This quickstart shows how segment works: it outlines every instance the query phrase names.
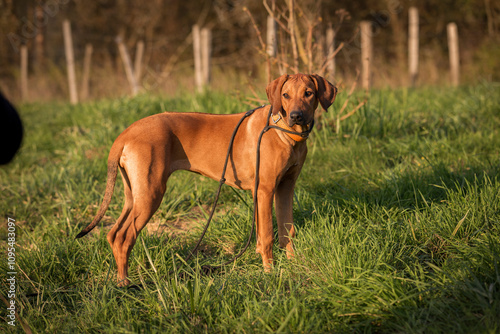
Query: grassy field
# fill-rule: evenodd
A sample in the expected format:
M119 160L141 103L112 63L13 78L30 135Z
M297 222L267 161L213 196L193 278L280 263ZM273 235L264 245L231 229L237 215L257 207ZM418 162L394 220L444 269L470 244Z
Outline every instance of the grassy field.
M104 194L107 152L117 135L137 119L166 110L230 113L248 110L237 97L216 93L168 98L146 96L71 106L64 104L32 104L19 107L27 130L22 150L11 164L0 168L1 248L6 248L8 216L16 219L16 308L22 320L15 320L16 328L7 324L7 306L0 307L0 331L23 332L22 321L35 333L94 332L104 333L205 332L273 332L296 333L356 332L397 333L499 333L500 324L500 85L487 83L461 88L428 88L373 91L361 109L337 127L337 114L345 99L345 92L341 92L336 103L323 117L308 141L309 155L297 185L294 212L297 230L295 259L287 260L284 252L275 247L276 266L271 273L263 273L254 240L250 249L236 264L209 276L200 275L200 265L220 263L243 246L251 227L251 194L224 187L219 207L198 258L184 264L181 259L195 243L218 183L194 174L180 172L172 176L162 205L150 224L153 228L142 232L132 253L130 276L139 289L116 288L114 261L105 234L121 211L123 189L120 180L103 224L87 237L74 241L74 236L91 221ZM6 251L0 262L1 294L7 298L9 276Z

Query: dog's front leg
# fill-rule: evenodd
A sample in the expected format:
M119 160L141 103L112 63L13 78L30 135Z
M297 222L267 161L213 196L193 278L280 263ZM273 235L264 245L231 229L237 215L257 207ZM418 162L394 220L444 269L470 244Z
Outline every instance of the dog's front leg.
M275 208L278 228L279 244L281 249L286 249L288 259L294 256L292 239L295 235L295 230L293 224L293 194L295 183L295 178L286 178L278 185L275 196Z
M264 268L267 271L269 271L273 262L272 245L273 247L273 233L272 214L273 194L273 190L266 189L265 187L260 187L257 193L257 206L256 208L257 212L256 217L257 243L256 252L261 254Z

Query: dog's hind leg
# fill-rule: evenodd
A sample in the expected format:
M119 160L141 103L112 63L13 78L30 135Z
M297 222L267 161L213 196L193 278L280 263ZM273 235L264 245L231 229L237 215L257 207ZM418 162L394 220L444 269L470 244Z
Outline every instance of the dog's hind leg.
M121 226L128 217L133 205L133 201L132 192L130 187L130 183L124 169L120 167L120 170L122 177L124 188L124 198L125 196L124 204L121 215L119 217L116 221L115 224L109 232L108 231L107 239L112 248L116 235L117 231L119 230Z
M133 198L129 180L127 175L124 169L120 168L121 173L124 186L124 195L125 199L123 208L121 214L110 231L108 232L107 237L108 242L110 245L118 267L120 267L119 263L124 262L118 258L122 257L117 244L115 247L115 242L117 234L123 227L128 218L133 207ZM119 284L123 286L127 285L129 283L126 279L127 275L127 271L125 268L124 276L119 280Z
M122 170L122 176L124 181L125 193L125 204L121 215L114 226L108 234L107 238L112 250L116 261L118 272L118 286L125 286L129 284L128 275L129 258L131 251L135 244L138 235L159 207L162 201L166 188L166 178L163 174L163 168L159 167L159 161L154 164L150 164L142 159L142 163L150 167L149 172L147 176L140 173L130 174ZM127 168L134 169L138 166L132 166L130 162ZM155 167L160 168L153 172Z
M159 207L164 193L161 189L157 189L153 198L141 197L143 198L134 198L133 206L123 223L119 225L115 225L116 229L109 232L114 234L114 239L111 245L117 265L118 273L118 281L119 285L124 286L130 284L127 278L128 272L129 258L131 251L135 244L138 235Z

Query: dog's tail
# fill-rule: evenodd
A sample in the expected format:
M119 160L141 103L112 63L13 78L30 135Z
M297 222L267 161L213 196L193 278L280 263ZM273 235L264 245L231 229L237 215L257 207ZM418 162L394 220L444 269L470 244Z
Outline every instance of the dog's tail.
M119 160L122 152L122 147L113 155L113 150L111 151L108 159L107 174L107 179L106 188L103 200L97 213L92 222L78 234L75 238L80 238L84 236L92 230L100 221L103 217L109 206L113 194L115 183L117 177Z

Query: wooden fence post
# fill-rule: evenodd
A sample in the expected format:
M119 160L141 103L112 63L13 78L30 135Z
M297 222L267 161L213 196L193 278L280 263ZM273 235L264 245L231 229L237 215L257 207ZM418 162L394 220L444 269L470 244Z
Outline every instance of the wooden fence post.
M194 25L192 29L193 37L194 64L195 66L195 83L197 91L199 92L203 91L204 87L209 84L210 80L210 75L211 51L212 53L211 44L211 31L207 28L200 29L198 25Z
M451 74L451 82L453 86L458 86L460 81L459 56L459 47L457 27L456 23L449 23L447 26L448 48L449 50L449 58Z
M211 56L212 48L211 50L212 37L211 30L207 28L203 28L201 31L201 44L202 70L203 86L209 85L211 77Z
M137 43L134 66L134 73L136 81L139 84L141 80L142 74L142 62L144 51L144 42L141 40L137 42Z
M267 54L266 61L267 83L271 82L272 78L271 59L277 56L277 36L276 32L277 22L272 16L268 15L267 20L266 46L266 52ZM274 2L273 5L274 7Z
M64 38L65 52L67 64L68 79L70 98L70 104L78 104L78 98L76 80L74 58L73 47L71 31L70 21L66 19L63 22L63 32Z
M91 44L86 44L85 51L83 67L82 86L81 92L81 96L80 96L82 101L88 99L89 93L90 67L91 69L91 58L93 50L93 48Z
M194 25L192 28L193 40L194 63L195 71L195 85L198 92L201 92L203 89L203 78L202 67L201 44L200 29L198 25Z
M117 37L116 42L118 45L119 50L122 61L124 65L127 78L131 89L132 95L133 96L134 96L138 93L139 89L133 70L131 60L129 54L125 45L121 37Z
M335 57L333 56L335 49L335 32L333 28L329 27L327 30L326 37L327 55L328 65L327 63L328 77L332 83L333 81L334 83L335 75Z
M409 33L408 50L408 54L410 85L415 87L418 76L419 58L419 22L418 9L415 7L409 7Z
M28 99L28 53L27 46L23 44L20 48L20 75L21 97L24 102Z
M292 70L296 73L300 72L299 71L299 56L297 43L297 39L295 31L295 0L287 0L287 3L290 14L289 15L288 24L288 28L290 32L290 37L292 46L293 64L294 66Z
M271 57L276 57L277 51L277 47L276 28L277 24L273 17L269 15L267 18L267 33L266 37L267 37L266 43L267 41L267 46L266 50L267 54Z
M372 21L362 21L360 25L361 41L361 51L362 73L362 86L364 90L369 90L371 86L371 79L372 71L371 66L373 58L372 35Z

